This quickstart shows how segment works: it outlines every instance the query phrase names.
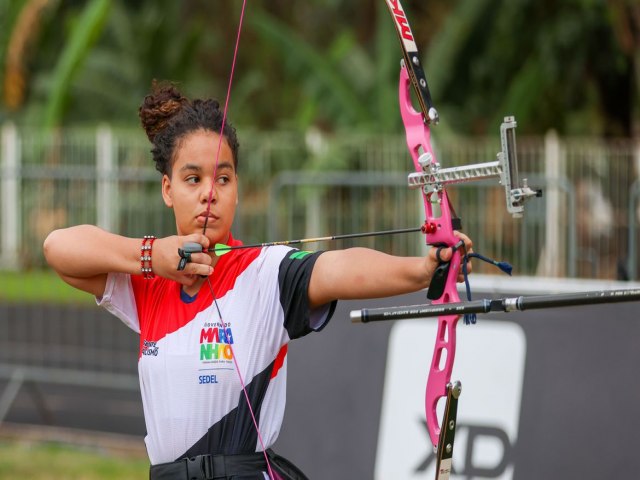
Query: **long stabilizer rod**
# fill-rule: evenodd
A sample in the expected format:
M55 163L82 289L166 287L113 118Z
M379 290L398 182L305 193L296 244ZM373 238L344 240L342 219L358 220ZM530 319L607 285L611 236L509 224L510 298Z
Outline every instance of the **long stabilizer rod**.
M575 293L512 297L499 299L485 299L466 302L433 305L429 304L370 309L353 310L350 314L351 319L354 323L434 317L445 315L462 315L474 313L507 312L549 308L625 302L640 301L640 289L620 289L616 290L605 290Z

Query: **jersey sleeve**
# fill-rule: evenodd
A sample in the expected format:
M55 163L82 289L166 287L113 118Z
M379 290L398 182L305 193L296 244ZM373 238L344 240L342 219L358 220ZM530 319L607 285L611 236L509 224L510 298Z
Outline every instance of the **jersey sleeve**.
M140 326L132 284L130 275L123 273L109 273L104 293L102 297L96 297L96 303L120 319L123 323L136 332L140 334Z
M323 329L331 318L337 305L337 301L331 302L315 309L310 309L308 295L308 288L314 265L318 258L323 252L310 252L291 249L280 262L278 279L280 295L280 302L284 311L284 325L291 339L302 337L314 331L319 331Z

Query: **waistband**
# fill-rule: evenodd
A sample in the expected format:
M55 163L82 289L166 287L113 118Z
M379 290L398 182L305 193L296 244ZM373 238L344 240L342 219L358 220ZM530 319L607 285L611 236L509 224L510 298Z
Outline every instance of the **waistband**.
M267 466L263 451L249 454L225 455L214 455L208 454L185 458L172 462L150 466L150 480L207 480L222 479L232 476L258 474L267 470Z

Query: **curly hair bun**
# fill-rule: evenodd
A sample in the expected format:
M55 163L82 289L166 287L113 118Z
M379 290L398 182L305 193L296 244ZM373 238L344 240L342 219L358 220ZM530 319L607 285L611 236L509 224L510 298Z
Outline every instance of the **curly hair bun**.
M159 133L166 127L169 122L182 108L189 100L181 94L179 90L172 84L160 83L154 80L152 84L152 93L146 96L142 104L139 109L139 116L143 127L149 140L153 143L155 137Z
M235 129L231 124L225 121L224 113L220 109L220 103L213 99L198 99L190 100L181 94L179 90L173 84L166 82L161 83L153 80L151 93L145 97L139 109L139 115L141 123L152 146L151 152L157 170L163 174L170 175L176 149L180 147L180 140L193 132L201 130L217 134L221 132L232 152L234 164L237 170L239 145Z

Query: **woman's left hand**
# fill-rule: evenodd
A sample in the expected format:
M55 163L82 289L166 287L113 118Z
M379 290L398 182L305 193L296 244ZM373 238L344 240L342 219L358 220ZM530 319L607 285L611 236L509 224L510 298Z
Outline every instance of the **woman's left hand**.
M437 257L438 253L436 248L431 248L427 256L427 260L430 265L429 271L431 271L431 276L432 276L440 262ZM467 254L473 253L473 243L468 236L458 231L454 231L454 235L464 242L464 246ZM449 247L440 249L439 256L441 261L448 262L452 257L453 253L453 249ZM464 275L461 267L457 277L457 282L460 283L464 282ZM467 268L467 273L471 273L472 269L471 261L468 261L466 266ZM460 247L461 255L465 255Z

